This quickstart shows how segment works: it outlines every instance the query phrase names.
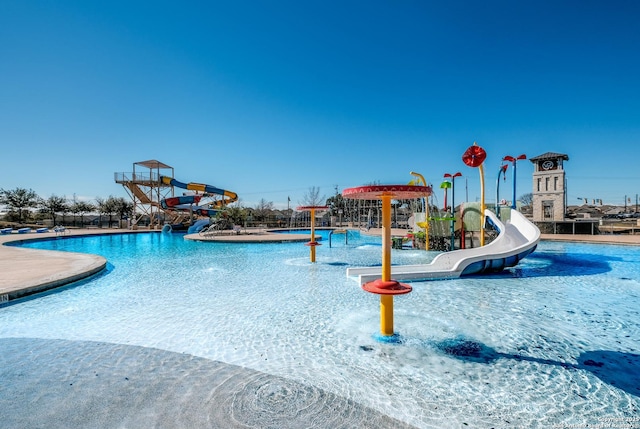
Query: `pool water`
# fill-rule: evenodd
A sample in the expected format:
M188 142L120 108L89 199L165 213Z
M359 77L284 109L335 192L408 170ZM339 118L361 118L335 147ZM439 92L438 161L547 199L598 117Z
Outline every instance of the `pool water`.
M309 249L301 243L206 243L184 240L180 234L125 234L31 242L27 247L101 254L109 260L108 272L68 288L0 307L0 338L28 338L92 341L139 346L186 354L235 365L318 387L419 428L496 427L576 427L611 424L603 427L640 427L640 249L633 247L544 242L518 266L495 275L442 281L412 282L413 293L395 298L395 329L402 341L396 345L377 341L379 326L379 298L363 291L355 279L346 277L346 267L381 264L380 238L351 233L347 245L341 235L333 235L331 248L323 231L316 264L309 263ZM435 252L392 250L393 264L413 264L431 261Z

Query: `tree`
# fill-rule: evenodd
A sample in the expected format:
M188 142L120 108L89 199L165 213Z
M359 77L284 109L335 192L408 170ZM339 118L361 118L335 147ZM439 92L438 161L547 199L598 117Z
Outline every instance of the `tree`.
M234 223L230 216L229 207L224 206L218 211L214 217L216 229L223 230L231 229L233 227Z
M338 210L343 210L343 213L344 212L346 204L344 199L342 195L341 194L337 194L333 196L328 198L325 203L331 210L331 215L334 216L337 214Z
M244 225L247 218L247 211L244 207L237 205L225 207L226 212L228 217L233 224L234 225Z
M114 211L119 215L119 220L127 219L132 217L134 208L133 203L121 197L117 198L114 198L112 203L114 207Z
M265 221L270 214L273 210L273 201L266 201L263 197L256 206L254 212L257 221Z
M113 215L119 215L119 220L124 218L126 216L130 216L133 212L133 204L127 201L121 197L117 198L110 195L107 200L103 202L102 210L104 214L109 216L109 222L108 227L111 228L113 221Z
M352 219L353 215L351 207L343 197L338 191L338 187L336 184L335 189L335 195L328 198L325 203L326 206L330 207L330 216L337 216L340 222L344 219Z
M82 201L78 201L75 196L73 200L69 207L69 209L75 216L79 215L81 220L80 227L84 227L84 220L83 218L85 214L95 210L95 207L90 203Z
M0 204L4 204L8 207L10 212L17 213L17 219L18 223L21 223L28 218L30 208L37 208L40 198L32 189L16 188L13 190L8 190L0 189Z
M99 227L102 227L102 215L105 215L109 217L109 222L108 227L111 227L112 219L113 215L117 212L117 205L115 197L109 196L106 200L102 198L98 197L96 198L97 206L98 211L100 215Z
M302 206L318 206L322 205L326 198L325 196L320 196L320 188L314 186L309 188L307 192L303 195L303 199L301 203Z
M533 194L531 193L525 193L519 197L519 201L521 202L523 206L529 206L532 204L533 198Z
M40 205L42 212L49 214L52 220L53 225L57 225L56 220L56 214L68 211L68 205L65 197L55 196L57 195L51 195L47 200L41 200Z

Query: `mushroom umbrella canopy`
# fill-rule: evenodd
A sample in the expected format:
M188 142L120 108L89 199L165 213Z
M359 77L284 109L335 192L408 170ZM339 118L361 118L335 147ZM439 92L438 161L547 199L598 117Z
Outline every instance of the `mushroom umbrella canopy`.
M480 175L481 199L480 216L481 214L480 235L480 247L484 246L484 223L485 219L484 214L485 207L484 188L484 174L483 163L486 158L486 151L475 143L467 149L463 154L462 159L465 164L471 167L478 168Z
M481 147L474 143L474 145L470 146L464 153L462 157L463 162L467 165L471 167L479 167L483 163L486 158L486 151Z
M440 186L441 189L444 189L444 203L443 208L446 212L447 208L447 190L451 188L452 187L452 183L448 181L443 181Z

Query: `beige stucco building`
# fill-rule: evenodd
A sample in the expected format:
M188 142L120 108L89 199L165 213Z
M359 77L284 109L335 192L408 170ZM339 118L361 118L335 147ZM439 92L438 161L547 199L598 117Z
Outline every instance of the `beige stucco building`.
M564 166L564 161L568 161L568 155L550 152L529 159L534 164L533 181L533 196L532 200L533 212L533 221L559 221L564 220L567 206L566 181Z

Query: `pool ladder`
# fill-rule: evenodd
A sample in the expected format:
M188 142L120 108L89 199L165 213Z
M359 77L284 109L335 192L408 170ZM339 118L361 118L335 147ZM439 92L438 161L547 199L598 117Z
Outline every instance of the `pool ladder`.
M335 229L337 230L332 230L329 234L329 246L331 249L332 243L332 235L335 234L344 234L345 238L345 245L349 244L348 243L348 230L344 229Z

